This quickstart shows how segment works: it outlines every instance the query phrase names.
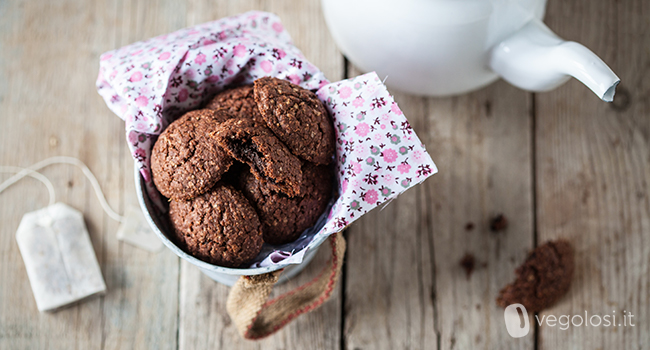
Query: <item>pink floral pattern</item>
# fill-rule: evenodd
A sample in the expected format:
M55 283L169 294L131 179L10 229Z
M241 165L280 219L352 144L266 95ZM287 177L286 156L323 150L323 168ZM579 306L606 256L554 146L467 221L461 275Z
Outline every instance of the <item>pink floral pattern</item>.
M318 97L323 100L333 118L336 132L337 160L337 174L340 196L333 206L329 219L319 234L330 234L339 231L367 212L392 199L437 172L437 168L403 114L377 75L373 72L358 77L326 85L317 91ZM410 156L417 153L417 157Z
M271 75L281 78L287 78L305 88L314 90L328 83L322 72L304 58L303 54L292 44L291 38L282 25L278 17L270 13L254 11L200 25L132 44L103 54L100 59L100 67L96 87L110 109L125 121L130 150L142 174L149 179L149 155L154 141L166 126L185 111L194 109L206 102L208 98L227 86L251 83L259 77ZM159 195L149 180L147 191L150 197L162 210ZM144 137L134 137L133 132Z
M112 111L125 120L128 144L132 155L147 185L149 197L162 208L159 195L152 183L149 168L149 157L154 141L167 125L188 110L196 109L212 95L230 85L251 83L259 77L270 75L289 80L311 90L323 101L332 117L336 132L336 166L339 195L322 225L295 242L266 253L266 259L258 259L254 266L283 265L300 262L305 251L314 245L316 236L339 232L368 211L388 201L437 172L436 167L403 114L376 74L371 73L330 84L319 70L305 59L300 51L291 44L291 39L275 14L261 12L249 12L129 45L101 55L97 90Z

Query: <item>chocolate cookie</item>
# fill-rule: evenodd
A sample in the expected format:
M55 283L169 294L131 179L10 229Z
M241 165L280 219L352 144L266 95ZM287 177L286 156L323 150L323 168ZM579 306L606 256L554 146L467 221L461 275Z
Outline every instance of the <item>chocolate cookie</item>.
M171 201L169 213L170 218L177 235L181 236L188 252L197 258L216 265L228 267L238 267L254 259L261 250L263 242L261 227L257 214L245 197L233 187L219 183L208 192L188 201Z
M294 154L306 160L319 164L329 164L334 153L334 132L331 119L322 103L313 92L309 91L287 81L270 77L264 77L254 81L254 96L261 114L268 126L281 141L285 143Z
M235 117L253 119L256 123L260 123L262 125L266 125L265 122L260 113L254 98L253 89L253 85L251 84L225 90L219 93L207 104L205 108L212 109L225 109Z
M252 172L258 180L262 181L274 191L281 192L292 197L300 194L301 183L302 179L301 162L288 150L286 146L275 137L272 132L265 127L256 124L250 119L231 119L221 124L216 134L216 138L220 146L227 150L232 157L241 162L248 164Z
M240 178L246 173L250 173L250 167L246 164L235 161L226 173L222 176L221 181L225 184L230 185L234 187L238 190L241 190L239 186L240 182Z
M283 194L275 192L257 179L250 173L244 173L240 179L240 187L243 194L247 197L258 213L262 226L264 241L270 244L283 244L296 240L304 230L314 225L327 206L331 197L333 173L330 168L323 166L317 166L306 162L302 168L302 181L301 196L290 198Z
M515 272L518 278L512 283L507 285L501 290L497 299L497 304L504 307L517 302L524 305L529 312L538 312L550 306L566 293L570 286L574 271L574 250L568 241L560 239L555 241L550 241L534 249L528 256L524 264L517 268Z
M232 159L227 152L218 146L215 138L211 136L216 131L218 124L232 117L226 112L203 109L189 112L169 125L165 131L159 136L152 150L151 161L151 168L154 183L160 192L166 197L178 200L186 200L204 193L212 187L228 169L232 163Z

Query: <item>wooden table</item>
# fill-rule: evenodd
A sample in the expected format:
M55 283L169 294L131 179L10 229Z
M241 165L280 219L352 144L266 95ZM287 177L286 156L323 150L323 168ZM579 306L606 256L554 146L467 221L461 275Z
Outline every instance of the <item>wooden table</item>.
M382 211L374 211L351 226L347 232L349 247L343 280L333 298L316 312L303 316L273 336L256 343L240 340L224 308L228 288L212 281L168 250L154 255L116 240L117 223L103 213L88 182L77 169L59 164L43 171L55 184L59 200L83 211L108 289L107 294L54 313L38 313L14 235L22 215L47 204L46 190L28 178L0 196L0 349L119 349L140 348L163 349L339 349L464 349L649 348L650 340L650 5L642 0L549 0L546 23L561 36L585 44L603 58L622 79L615 103L605 104L575 80L549 93L531 94L500 82L468 95L450 98L424 98L395 93L397 100L440 169L440 173L394 201ZM62 155L80 157L96 173L110 203L119 212L137 202L132 178L133 164L128 153L122 121L108 110L94 88L100 53L134 42L202 22L254 9L277 12L299 48L333 81L360 73L344 60L326 29L318 1L141 1L7 1L0 2L0 165L26 166L49 156ZM634 313L636 327L573 327L566 330L546 326L538 327L528 336L513 340L506 332L501 309L494 302L500 288L513 279L513 271L532 247L560 236L572 241L576 249L576 274L571 290L560 302L540 315L604 314L626 310ZM468 279L458 261L468 252L477 258L477 268ZM502 212L510 223L504 232L491 233L489 219ZM278 288L279 292L291 289L318 271L318 260L300 278Z

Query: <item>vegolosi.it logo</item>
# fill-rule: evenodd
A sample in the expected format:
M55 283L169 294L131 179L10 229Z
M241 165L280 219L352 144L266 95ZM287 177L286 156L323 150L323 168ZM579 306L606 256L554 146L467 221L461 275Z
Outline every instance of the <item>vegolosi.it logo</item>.
M602 315L596 314L590 315L586 309L584 314L566 315L562 315L558 317L554 315L545 315L543 316L535 315L535 320L539 326L557 327L561 330L567 330L570 326L577 327L625 327L629 326L634 327L634 315L624 309L622 315L617 318L616 311L613 310L611 314L606 314ZM504 311L504 319L508 333L514 338L519 338L527 335L530 331L530 322L526 308L521 304L510 304Z
M504 318L507 330L510 336L514 338L519 338L527 335L530 331L530 326L528 314L526 308L521 304L512 304L506 307L504 313Z

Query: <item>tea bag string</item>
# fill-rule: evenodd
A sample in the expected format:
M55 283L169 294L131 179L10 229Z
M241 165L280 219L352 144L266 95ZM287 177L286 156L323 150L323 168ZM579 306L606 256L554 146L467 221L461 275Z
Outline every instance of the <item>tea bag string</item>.
M80 160L74 157L56 156L38 162L26 168L8 167L2 167L8 170L11 169L18 170L16 174L0 184L0 193L26 176L31 176L40 180L46 185L50 194L50 205L55 202L55 196L54 189L50 181L44 176L36 171L50 165L57 164L68 164L76 166L81 169L83 173L88 179L92 186L101 206L108 216L119 222L125 222L124 217L116 213L108 204L97 180L95 176L89 168ZM13 170L8 171L13 172Z
M0 166L0 173L11 173L15 174L23 172L26 172L25 176L29 176L43 183L47 187L49 195L49 201L48 206L55 203L55 191L53 185L49 179L40 173L29 169L19 167L7 166Z

